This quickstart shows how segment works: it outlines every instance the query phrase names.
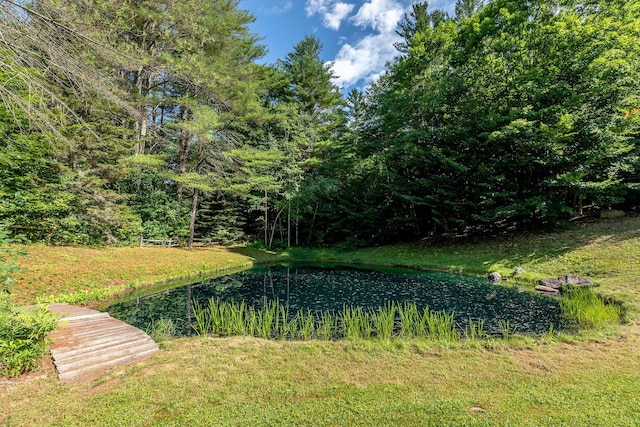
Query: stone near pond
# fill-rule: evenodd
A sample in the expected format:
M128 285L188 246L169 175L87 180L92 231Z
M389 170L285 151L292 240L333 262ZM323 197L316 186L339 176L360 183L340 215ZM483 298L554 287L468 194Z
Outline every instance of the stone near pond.
M496 272L489 273L487 277L490 282L494 284L498 284L501 283L502 277L500 273Z
M605 211L600 212L600 218L603 219L617 219L624 218L626 214L624 211L618 210L609 210Z
M516 267L516 268L513 275L516 276L523 274L526 271L521 267Z
M567 286L582 287L590 287L595 286L592 281L588 278L584 278L579 276L573 275L564 275L557 278L544 278L539 280L539 285L543 286L557 290L563 290L563 288Z
M564 281L558 278L544 278L539 280L539 286L550 288L553 290L558 290L562 289L562 288L565 283Z
M537 292L548 294L552 294L555 295L559 294L559 290L554 288L542 285L538 285L534 287Z
M594 286L593 282L589 279L574 275L565 275L558 278L566 283L564 284L580 287L590 287Z

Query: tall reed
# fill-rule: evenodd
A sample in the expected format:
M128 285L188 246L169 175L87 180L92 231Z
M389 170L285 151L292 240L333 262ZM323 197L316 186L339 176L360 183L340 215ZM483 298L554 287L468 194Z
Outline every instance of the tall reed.
M198 302L199 301L194 300L192 304L192 312L195 319L195 324L191 325L197 335L205 335L211 332L211 318L207 310L203 309Z
M355 339L366 339L371 337L372 328L370 322L370 317L367 312L360 307L353 307L345 305L343 308L341 320L342 335L346 338Z
M395 323L396 305L392 302L387 302L384 307L379 307L377 310L370 313L371 322L377 338L387 340L391 338L394 334Z
M603 324L620 322L621 316L621 306L614 304L607 304L595 293L591 289L579 288L570 288L563 296L560 300L560 304L564 317L575 322L581 327L595 327Z
M316 335L318 339L330 340L338 338L338 316L330 312L326 311L321 313L319 320L319 323L316 329Z
M459 340L459 335L457 331L454 319L454 313L447 314L443 312L430 312L427 306L424 311L422 316L425 327L425 332L428 338L433 340L453 342Z
M509 341L516 332L517 328L516 326L512 326L509 321L510 320L499 320L499 326L501 331L502 337L504 340Z
M485 319L479 319L475 322L471 319L469 319L469 323L465 330L465 334L467 339L471 341L476 341L482 339L486 337L486 333L484 329L485 325Z
M395 336L411 338L424 338L449 342L458 340L460 336L457 330L453 313L431 312L428 307L421 311L414 302L397 303L389 302L375 310L367 310L360 307L344 306L341 312L336 313L328 312L299 311L291 317L288 307L277 300L268 302L261 308L248 307L244 302L225 302L210 298L208 308L202 308L195 300L192 306L195 320L193 327L197 334L215 333L223 336L246 335L270 339L337 339L341 338L354 339L368 339L374 336L380 339L388 340ZM476 340L484 337L484 320L480 320L475 323L471 322L466 331L467 338Z
M416 304L412 302L405 302L397 306L400 322L400 336L409 338L413 338L422 336L424 332L424 313L422 316ZM428 312L428 306L425 310L425 313Z
M311 310L307 310L306 312L301 310L297 312L292 322L292 330L295 331L295 337L302 340L308 340L314 338L316 335L316 320Z

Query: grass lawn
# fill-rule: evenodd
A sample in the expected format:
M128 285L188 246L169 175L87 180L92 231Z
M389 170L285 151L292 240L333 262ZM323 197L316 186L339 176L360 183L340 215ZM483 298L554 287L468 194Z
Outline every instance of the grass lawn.
M127 426L186 425L356 425L379 426L383 425L616 426L640 426L640 284L640 219L579 224L564 232L473 244L430 245L426 244L400 245L347 252L294 250L289 256L296 259L347 261L457 270L478 274L498 270L508 277L517 265L527 270L520 284L529 287L537 277L574 273L591 277L600 285L598 292L623 300L629 308L628 323L613 331L598 331L576 336L529 338L487 346L447 348L444 344L425 341L395 340L388 341L284 342L245 338L193 338L166 341L157 356L136 366L112 371L94 382L72 387L59 385L50 366L20 381L0 383L0 425L118 425ZM29 267L14 289L14 297L26 303L52 294L87 302L174 276L186 276L280 258L248 249L213 249L190 251L154 248L85 249L32 246L22 264Z
M17 261L23 270L12 290L13 298L19 303L32 303L38 301L49 301L75 303L92 303L136 289L170 280L214 274L252 265L258 263L282 259L282 256L246 248L235 248L231 249L211 247L190 250L174 248L152 247L136 248L126 247L104 248L68 247L50 247L43 245L34 245L21 248L29 255Z

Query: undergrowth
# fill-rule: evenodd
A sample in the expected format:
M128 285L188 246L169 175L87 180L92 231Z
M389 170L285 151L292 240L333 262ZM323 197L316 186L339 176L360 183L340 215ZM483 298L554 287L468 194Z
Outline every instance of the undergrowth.
M19 311L5 299L0 299L0 376L14 377L35 369L46 353L49 342L45 336L56 327L56 316L44 307L40 307L25 311Z

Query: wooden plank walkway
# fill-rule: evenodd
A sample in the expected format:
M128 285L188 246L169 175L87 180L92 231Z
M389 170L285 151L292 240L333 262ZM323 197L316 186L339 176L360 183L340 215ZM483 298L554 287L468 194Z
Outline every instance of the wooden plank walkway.
M65 304L49 304L49 310L62 316L61 326L50 334L53 341L49 348L60 380L66 383L77 383L93 379L110 368L134 363L146 359L159 350L158 346L145 332L112 317L107 313Z

